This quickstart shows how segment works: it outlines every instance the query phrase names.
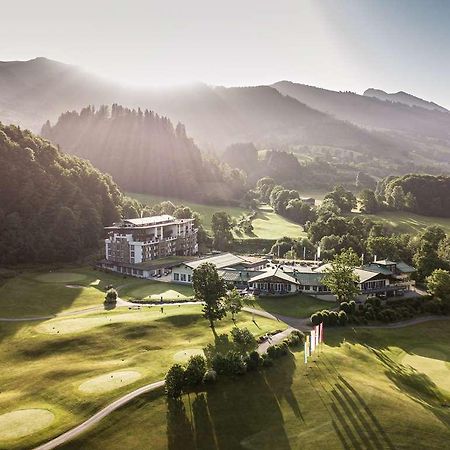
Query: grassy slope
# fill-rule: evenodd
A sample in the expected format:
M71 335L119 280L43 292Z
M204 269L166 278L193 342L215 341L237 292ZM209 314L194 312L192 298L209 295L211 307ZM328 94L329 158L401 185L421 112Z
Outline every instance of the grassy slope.
M336 305L332 302L326 302L307 295L300 294L298 295L280 298L262 297L257 297L247 303L249 306L264 310L269 312L292 317L303 318L310 317L311 314L319 310L332 308Z
M54 413L56 418L51 427L26 438L10 442L0 441L0 448L24 448L50 438L81 422L107 403L141 385L161 379L174 360L175 354L191 349L200 349L213 340L211 331L201 314L201 305L176 307L165 307L163 315L158 307L146 307L136 311L125 308L80 314L43 321L29 322L1 323L0 332L0 412L5 413L24 408L44 408ZM79 391L79 385L106 373L129 370L138 372L141 376L137 381L109 392L85 394ZM256 318L257 325L252 322L251 314L241 313L238 318L238 326L249 328L256 336L282 327L280 323L265 318ZM224 319L218 325L218 333L229 332L233 325L230 319Z
M302 227L274 213L271 207L262 207L258 212L256 219L252 222L254 229L254 234L250 236L248 235L241 235L235 234L235 238L246 239L276 239L283 236L298 237L304 234ZM171 201L175 204L184 204L200 214L203 225L209 230L211 227L211 219L213 214L218 211L225 211L232 217L237 219L244 215L248 215L249 211L242 208L218 205L206 205L179 200L172 198L166 198L143 194L132 193L126 194L144 203L151 205L167 200Z
M0 287L0 317L28 317L50 315L71 311L75 311L94 306L101 305L104 299L106 286L111 285L118 287L120 296L124 299L142 298L150 295L154 299L174 300L192 296L192 289L188 286L138 279L130 277L125 278L117 274L100 272L87 268L67 268L59 271L49 272L26 272L14 278L6 280ZM80 286L80 288L70 288L65 285ZM78 275L77 281L71 281Z
M322 354L306 369L303 363L303 353L299 352L282 360L275 367L234 380L222 381L207 391L184 396L182 403L168 405L164 397L151 395L137 399L102 421L100 425L63 448L67 449L128 448L176 449L181 448L230 449L239 448L262 449L387 449L391 450L404 448L443 449L450 438L450 412L442 404L450 401L450 392L444 391L437 378L432 378L401 362L407 354L426 356L450 370L450 351L448 344L450 337L450 323L445 321L394 330L355 330L349 329L327 330L327 344Z
M367 217L373 220L383 221L390 225L395 231L403 233L418 233L428 226L437 225L443 228L447 234L450 234L450 218L429 217L401 211L396 211L394 212L381 212L375 215L371 215L361 214L361 216Z

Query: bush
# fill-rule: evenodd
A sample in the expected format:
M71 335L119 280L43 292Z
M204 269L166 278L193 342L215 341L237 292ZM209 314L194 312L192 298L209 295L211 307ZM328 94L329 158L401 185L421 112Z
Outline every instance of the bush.
M118 294L116 290L112 288L111 288L106 292L105 301L107 303L114 303L117 301L118 295Z
M246 328L242 328L234 327L231 332L233 342L237 349L242 353L246 353L253 350L257 348L257 343L255 338L250 331Z
M353 314L356 312L356 303L353 299L352 301L348 302L350 310L350 313Z
M166 375L165 380L165 386L166 392L169 397L176 398L180 397L182 393L185 386L185 369L179 364L174 364L169 370Z
M226 355L216 354L212 359L212 366L215 371L220 375L240 375L246 373L246 365L243 356L238 352L233 351L229 351Z
M293 330L290 335L286 338L284 340L288 346L297 346L303 343L304 341L304 334L298 330Z
M339 317L337 312L335 311L330 311L328 317L328 325L333 326L338 324Z
M212 384L216 382L217 378L217 374L215 370L210 369L205 372L203 376L203 383L208 384Z
M273 359L267 354L264 354L262 358L262 366L265 367L272 367L274 363Z
M258 369L262 363L261 357L260 355L257 351L253 351L247 356L246 361L247 370L250 371L254 371Z
M284 342L278 345L273 345L269 347L268 346L267 352L268 356L272 359L276 359L288 354L289 350L288 345Z
M203 356L199 355L195 355L190 357L185 370L185 381L187 385L192 386L198 385L202 382L206 369L206 360Z
M310 319L313 325L318 325L323 322L323 312L320 312L320 311L311 315Z
M338 315L338 321L339 325L344 326L347 324L348 320L347 313L344 311L340 311Z
M351 308L348 302L342 302L339 306L339 308L340 310L346 312L344 313L349 313L351 312Z

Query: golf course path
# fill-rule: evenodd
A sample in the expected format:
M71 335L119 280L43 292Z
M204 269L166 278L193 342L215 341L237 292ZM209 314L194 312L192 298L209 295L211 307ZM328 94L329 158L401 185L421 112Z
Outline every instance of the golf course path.
M141 395L158 389L164 386L165 381L161 380L141 387L119 398L96 413L84 422L42 445L38 446L33 450L51 450L63 444L76 437L87 430L91 427L99 422L105 417L132 400ZM258 352L261 354L266 352L268 347L281 341L291 333L294 330L290 327L285 330L272 336L270 339L262 343L258 346Z
M147 393L162 387L166 383L162 380L146 385L123 396L96 413L84 422L50 441L35 448L35 450L48 450L53 449L62 444L77 436L89 428L114 411L135 398L145 393Z

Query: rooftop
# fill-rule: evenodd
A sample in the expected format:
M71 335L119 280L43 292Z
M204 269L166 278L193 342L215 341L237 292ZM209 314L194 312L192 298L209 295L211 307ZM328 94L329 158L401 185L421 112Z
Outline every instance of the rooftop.
M204 258L193 261L188 262L184 263L190 268L195 269L204 263L211 263L215 265L217 269L221 269L227 267L231 267L242 263L246 261L245 258L234 255L230 253L226 253L218 255Z

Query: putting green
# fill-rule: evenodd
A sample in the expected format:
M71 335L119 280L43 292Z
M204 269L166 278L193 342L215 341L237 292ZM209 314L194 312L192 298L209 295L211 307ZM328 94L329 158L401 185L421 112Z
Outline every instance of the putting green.
M79 386L80 391L87 394L99 393L103 393L111 391L132 383L141 378L142 376L140 372L133 370L128 370L124 371L118 371L105 374L96 377L86 381Z
M414 349L412 354L405 354L402 360L402 364L410 366L419 372L428 376L438 387L447 391L450 391L450 363L447 362L444 355L439 352L431 353L429 349ZM430 357L421 356L413 352L424 354L429 354Z
M34 279L41 282L64 283L69 283L77 281L85 280L88 276L81 274L77 273L65 272L49 272L51 273L42 274L35 276Z
M168 288L161 282L157 284L152 284L141 286L131 290L128 295L132 297L144 299L157 301L161 299L165 300L169 300L186 299L191 298L193 295L192 289L188 286L182 286L178 287Z
M68 334L86 331L98 327L108 325L113 323L132 322L139 322L148 321L149 319L148 315L141 311L135 311L133 312L118 314L111 314L105 313L101 315L89 316L82 316L64 319L55 319L49 320L37 326L36 330L41 333L52 334Z
M22 409L0 415L0 440L11 440L18 439L36 432L48 427L54 421L54 414L48 410L44 409Z
M201 348L192 348L190 349L186 349L175 353L173 357L174 361L179 362L187 362L190 357L196 355L202 355L203 357L204 353Z

